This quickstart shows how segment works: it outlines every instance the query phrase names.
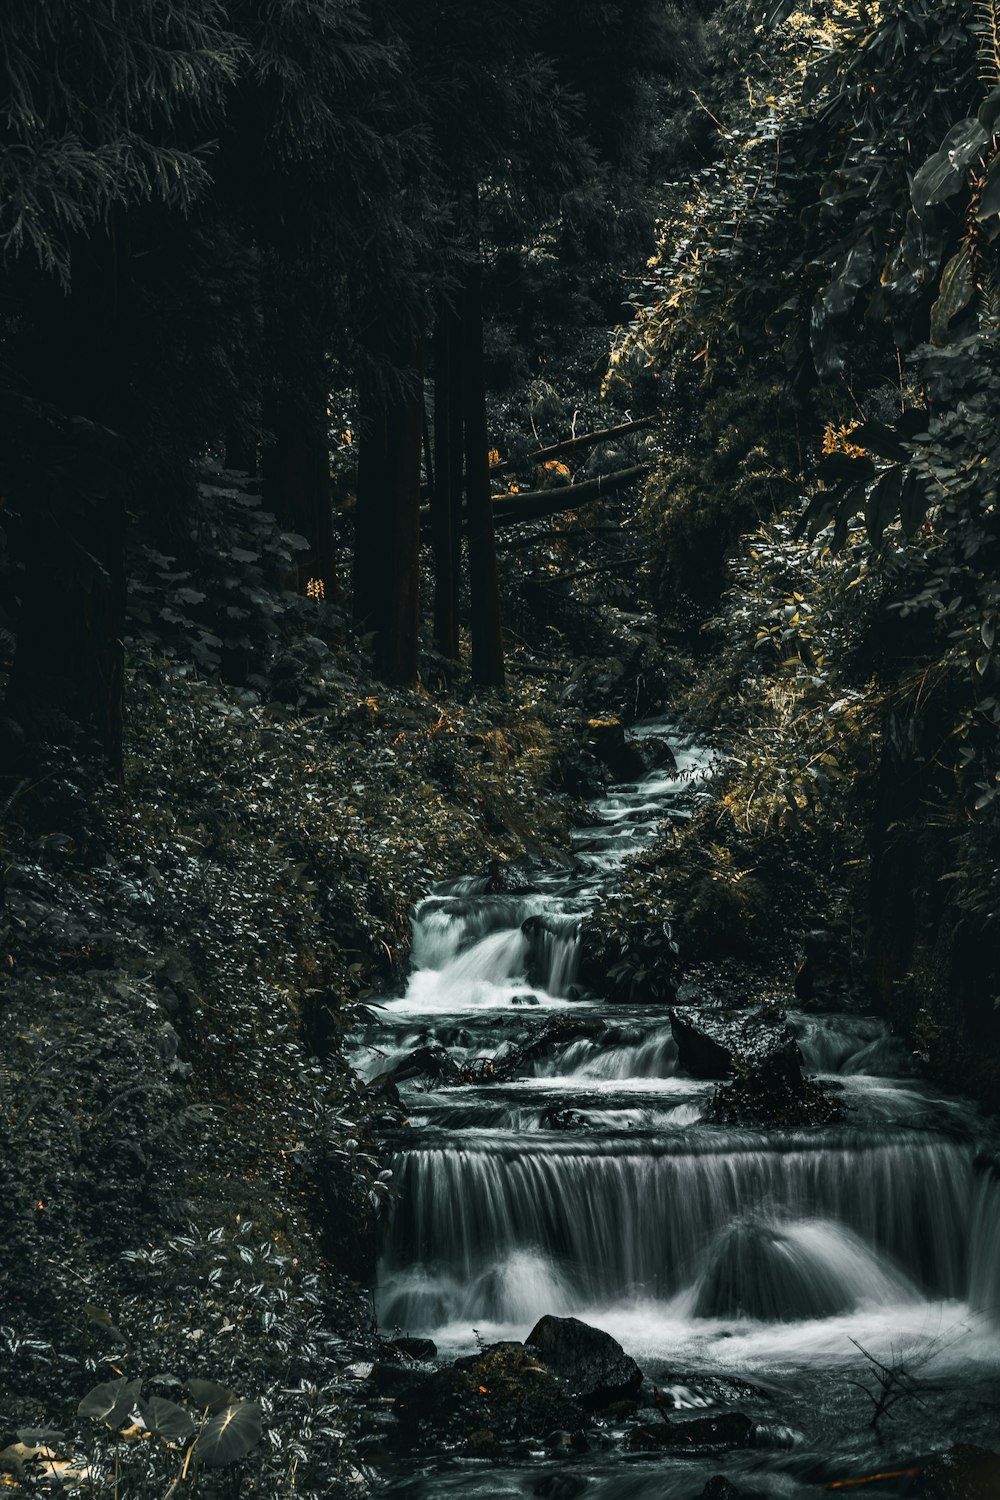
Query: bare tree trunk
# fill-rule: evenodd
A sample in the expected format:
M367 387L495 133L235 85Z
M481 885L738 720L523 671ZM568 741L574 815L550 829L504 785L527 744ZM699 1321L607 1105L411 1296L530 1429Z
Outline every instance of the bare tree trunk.
M412 340L405 354L410 387L390 404L387 429L388 530L381 540L389 561L385 608L379 644L380 670L389 682L415 686L418 679L420 537L420 485L423 420L422 351L417 339Z
M482 686L503 687L505 683L503 642L491 489L484 371L482 267L476 264L469 273L463 305L463 383L465 394L465 442L473 681Z
M355 542L353 566L353 620L362 631L380 631L383 625L385 596L381 573L388 533L388 409L383 395L370 380L360 391L359 452L355 514Z
M72 289L51 325L63 345L39 350L41 390L56 388L57 404L31 403L13 417L8 430L18 436L7 455L11 470L0 477L7 498L12 553L19 564L17 642L5 706L29 735L61 740L73 724L95 733L112 770L120 781L123 770L126 494L133 476L124 472L126 454L114 431L127 394L120 334L130 287L128 224L120 215L105 232L82 245L74 256Z
M461 390L460 368L456 358L458 352L457 319L447 310L439 320L434 343L435 373L435 468L431 502L431 520L435 581L434 608L434 638L436 649L443 656L457 661L459 653L458 599L459 591L462 442L461 410L453 395ZM459 483L455 490L456 469ZM458 431L454 425L457 416Z
M420 528L420 482L423 411L421 371L422 351L415 337L394 351L394 361L405 387L388 393L373 378L362 391L353 586L353 615L358 627L377 636L376 652L380 672L390 681L414 685L418 674Z

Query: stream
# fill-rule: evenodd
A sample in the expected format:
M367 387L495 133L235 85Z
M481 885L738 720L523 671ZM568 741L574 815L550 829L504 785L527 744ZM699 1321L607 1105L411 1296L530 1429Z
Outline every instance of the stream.
M658 721L631 732L667 741L676 765L605 792L574 836L571 862L532 872L529 890L493 895L484 878L468 877L437 889L414 913L412 971L404 994L384 1000L354 1066L373 1079L421 1046L441 1047L467 1071L485 1070L481 1082L401 1085L408 1124L394 1167L396 1196L384 1233L376 1298L381 1329L433 1338L443 1360L502 1339L522 1339L542 1314L572 1315L615 1336L678 1415L739 1408L758 1424L754 1447L704 1456L622 1453L612 1427L589 1453L496 1463L449 1457L417 1460L389 1482L389 1493L424 1500L447 1496L695 1497L712 1474L726 1474L742 1494L798 1498L851 1475L905 1468L908 1459L962 1441L995 1443L1000 1352L1000 1184L985 1160L988 1130L970 1102L943 1094L920 1077L906 1048L872 1015L787 1013L808 1071L838 1089L846 1118L833 1126L765 1130L716 1126L704 1119L716 1085L684 1074L664 1006L608 1004L577 987L580 920L631 857L711 794L712 755ZM904 1360L916 1390L872 1430L872 1368L858 1344L887 1365ZM549 1037L511 1078L492 1079L486 1061L543 1036ZM906 1494L904 1478L877 1491Z

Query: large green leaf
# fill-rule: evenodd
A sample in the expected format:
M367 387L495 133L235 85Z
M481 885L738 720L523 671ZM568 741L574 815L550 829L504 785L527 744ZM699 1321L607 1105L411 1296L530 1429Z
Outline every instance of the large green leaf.
M159 1436L178 1442L185 1442L194 1434L195 1425L188 1411L181 1406L164 1398L152 1397L147 1400L139 1402L139 1410L148 1429Z
M970 303L975 291L968 250L963 247L948 261L942 274L939 295L931 310L930 333L932 342L940 346L946 342L950 323Z
M78 1415L103 1422L114 1428L120 1426L130 1414L137 1402L141 1385L138 1379L131 1382L123 1377L114 1381L100 1384L91 1389L78 1405Z
M195 1378L187 1379L185 1387L199 1407L214 1412L240 1403L241 1398L230 1389L216 1382Z
M226 1464L243 1457L260 1439L262 1427L260 1405L256 1402L242 1402L227 1407L212 1418L204 1428L195 1446L194 1457L198 1463L210 1465Z
M959 122L946 136L940 149L927 160L914 176L911 186L911 201L918 214L955 193L963 184L969 165L990 141L990 135L977 118L970 117Z

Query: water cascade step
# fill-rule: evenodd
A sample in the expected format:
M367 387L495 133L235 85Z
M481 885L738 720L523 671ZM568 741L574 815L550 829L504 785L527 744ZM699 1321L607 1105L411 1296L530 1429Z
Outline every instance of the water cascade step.
M804 1067L835 1090L843 1118L834 1126L758 1129L713 1125L709 1114L716 1081L684 1072L666 1007L638 1002L612 1005L579 989L580 923L629 858L655 841L663 821L685 818L710 791L713 756L662 722L635 731L666 740L670 751L643 781L609 789L575 836L573 866L531 870L523 891L496 893L488 876L472 876L436 890L413 914L412 971L403 993L380 1002L379 1021L360 1039L354 1066L371 1080L428 1047L454 1061L456 1079L412 1077L401 1086L409 1123L394 1164L396 1197L385 1226L376 1303L383 1328L431 1338L446 1354L468 1353L479 1339L523 1338L543 1316L577 1317L612 1334L637 1358L687 1361L712 1374L843 1365L860 1358L855 1340L888 1348L901 1339L947 1335L948 1358L1000 1363L1000 1169L982 1153L983 1125L970 1105L942 1095L918 1078L906 1048L872 1015L788 1012L788 1025Z

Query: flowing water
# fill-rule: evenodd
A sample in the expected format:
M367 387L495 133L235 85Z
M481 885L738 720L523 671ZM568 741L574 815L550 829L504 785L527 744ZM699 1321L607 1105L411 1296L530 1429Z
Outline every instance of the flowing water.
M990 1439L1000 1360L1000 1190L982 1151L984 1126L968 1103L944 1096L918 1077L902 1044L872 1016L789 1014L806 1067L841 1091L846 1120L833 1128L724 1129L704 1119L714 1086L684 1075L663 1006L597 1002L576 985L580 920L631 857L710 794L711 756L660 723L635 732L668 740L677 764L634 785L611 788L575 836L572 865L536 872L524 895L492 895L485 879L467 878L440 889L414 913L413 970L403 995L382 1002L380 1020L354 1061L372 1079L421 1046L443 1047L478 1082L445 1086L416 1082L402 1086L408 1124L394 1167L398 1195L387 1226L379 1274L378 1311L382 1328L432 1336L446 1357L501 1338L522 1338L543 1313L572 1314L615 1335L680 1413L698 1414L727 1398L727 1380L744 1381L738 1405L762 1425L756 1449L699 1460L593 1452L568 1461L585 1496L697 1496L710 1473L726 1472L751 1493L791 1497L817 1494L820 1483L896 1464L961 1438ZM544 1494L545 1467L440 1461L399 1479L393 1492L415 1497ZM870 1430L871 1402L852 1382L874 1383L859 1344L887 1365L903 1359L920 1384L920 1402L903 1402L878 1434ZM513 1055L523 1059L513 1076L492 1080L487 1064Z

